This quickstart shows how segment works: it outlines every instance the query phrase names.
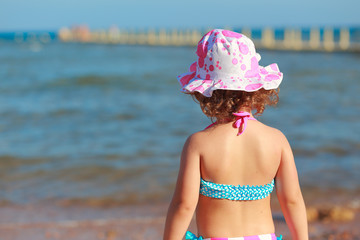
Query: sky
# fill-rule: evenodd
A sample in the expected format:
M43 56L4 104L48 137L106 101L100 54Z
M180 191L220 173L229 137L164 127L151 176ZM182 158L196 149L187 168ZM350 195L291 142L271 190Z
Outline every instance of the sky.
M360 0L304 0L300 1L295 0L192 0L110 0L0 0L0 31L12 31L43 30L50 31L81 24L86 24L92 29L108 28L113 25L123 28L131 29L164 28L200 28L223 27L301 27L324 26L360 26L360 20Z

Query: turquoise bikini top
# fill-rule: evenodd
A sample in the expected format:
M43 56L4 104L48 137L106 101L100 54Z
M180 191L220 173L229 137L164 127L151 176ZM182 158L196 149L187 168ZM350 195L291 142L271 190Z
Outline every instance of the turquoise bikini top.
M257 186L241 185L233 185L219 184L206 181L201 178L200 187L200 194L209 197L221 199L238 200L257 200L262 199L268 197L274 188L274 178L269 184Z
M201 178L200 187L200 194L209 197L221 199L238 200L257 200L262 199L268 197L274 188L274 178L269 184L257 186L241 185L233 185L219 184L207 181ZM232 113L238 118L234 124L235 127L240 129L238 135L240 135L245 131L246 125L248 119L253 120L257 119L250 117L250 113L246 112L241 112L237 113ZM207 127L208 128L214 124Z

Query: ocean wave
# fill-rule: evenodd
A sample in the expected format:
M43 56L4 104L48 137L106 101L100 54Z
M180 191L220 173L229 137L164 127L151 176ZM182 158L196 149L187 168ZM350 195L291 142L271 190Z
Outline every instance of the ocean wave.
M112 75L79 75L81 76L65 78L60 78L52 80L49 80L49 86L55 87L76 86L107 86L118 85L126 83L130 85L131 81L129 81L130 76L122 75L116 75L110 76Z
M322 154L328 154L332 155L336 157L342 157L350 155L355 155L360 153L360 142L354 141L347 141L346 144L342 143L343 144L327 144L318 146L315 148L303 148L296 146L293 147L293 152L295 156L310 157L314 157L318 156Z

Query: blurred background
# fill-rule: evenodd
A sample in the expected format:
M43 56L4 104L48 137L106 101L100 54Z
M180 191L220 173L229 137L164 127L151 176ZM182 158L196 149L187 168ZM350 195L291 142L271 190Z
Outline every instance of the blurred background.
M203 34L213 28L224 28L244 33L253 39L262 59L259 64L263 66L276 62L284 74L284 79L280 87L280 101L277 107L267 109L259 120L281 130L288 138L293 149L306 202L310 206L330 205L359 209L360 205L360 31L359 2L355 0L333 1L222 1L172 1L156 0L114 1L88 1L2 0L0 11L0 213L0 223L17 222L34 222L34 212L61 206L63 211L77 207L131 209L151 205L161 205L161 216L171 198L176 179L181 149L188 135L202 129L210 123L190 96L182 94L176 76L188 70L189 64L196 60L195 46ZM0 229L7 233L8 239L22 239L14 229L0 225ZM40 221L47 221L51 218L46 211ZM321 212L315 209L315 219L321 219ZM132 214L122 212L121 216L126 218ZM48 233L49 238L59 236ZM93 218L101 213L94 211ZM98 238L109 236L100 234Z

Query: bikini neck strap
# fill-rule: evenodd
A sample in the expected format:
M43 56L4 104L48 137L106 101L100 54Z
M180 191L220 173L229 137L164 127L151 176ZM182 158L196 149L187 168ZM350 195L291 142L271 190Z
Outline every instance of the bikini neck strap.
M249 112L241 111L240 112L232 113L235 117L235 121L233 125L234 127L239 129L238 136L242 134L244 132L247 125L247 120L256 120L255 118L251 117L251 115ZM216 124L218 123L216 122L214 122L204 129L207 129L211 127Z
M248 112L240 111L232 114L236 117L236 120L233 125L235 127L239 129L238 136L242 134L245 130L247 125L247 120L257 120L254 118L250 116L252 115Z

